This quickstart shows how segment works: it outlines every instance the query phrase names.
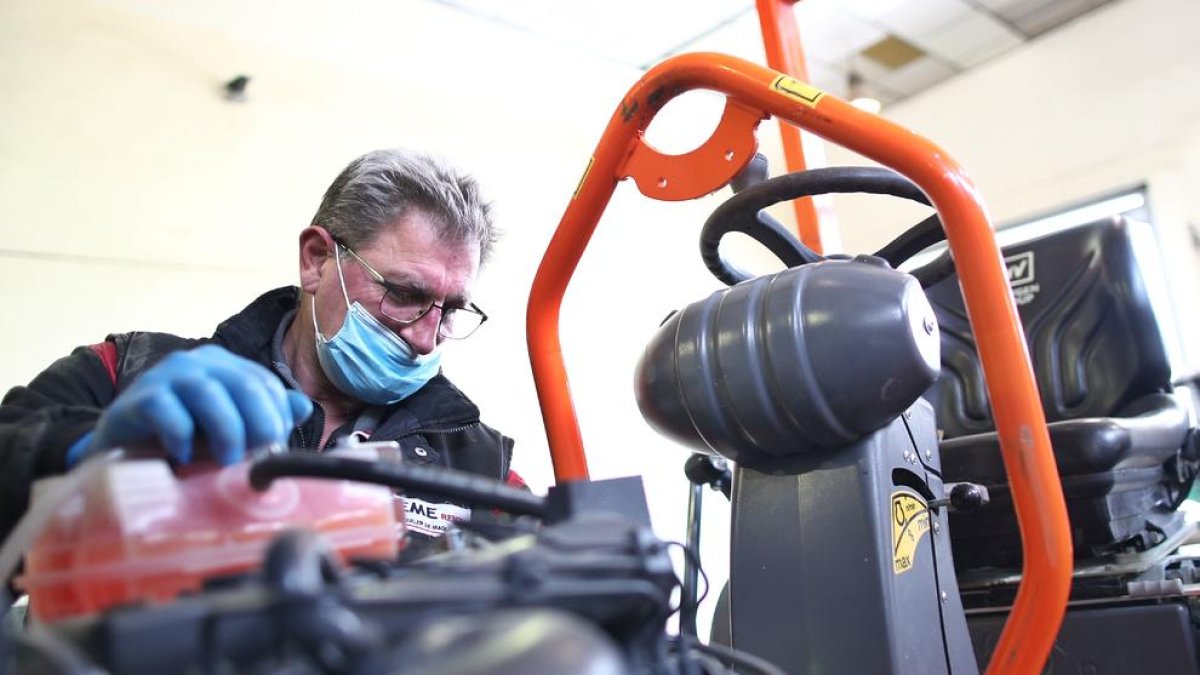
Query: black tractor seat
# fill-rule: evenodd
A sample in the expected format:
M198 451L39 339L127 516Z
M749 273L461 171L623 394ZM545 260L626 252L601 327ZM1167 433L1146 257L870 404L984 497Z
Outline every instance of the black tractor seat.
M1171 367L1155 311L1150 301L1134 251L1131 227L1142 226L1114 217L1006 247L1003 252L1021 316L1071 519L1076 559L1091 558L1154 546L1185 524L1177 509L1191 484L1190 439L1192 433L1185 403L1172 392ZM950 526L957 568L1017 567L1021 560L1020 539L981 368L955 275L927 289L941 328L942 373L930 396L937 407L944 475L947 482L969 481L989 487L991 504L971 513L952 513Z

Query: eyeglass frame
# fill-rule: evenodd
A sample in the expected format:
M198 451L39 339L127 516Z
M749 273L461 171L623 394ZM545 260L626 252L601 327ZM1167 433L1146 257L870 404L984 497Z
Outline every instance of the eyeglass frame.
M395 318L383 311L382 304L389 294L394 293L401 296L403 292L400 286L389 281L368 263L356 252L333 233L328 234L335 245L346 251L368 274L373 282L379 285L385 291L380 300L380 313L403 327L414 325L422 320L436 307L441 313L438 325L438 335L444 339L461 340L469 338L489 319L488 315L473 302L468 302L468 306L447 308L440 304L433 301L413 319L403 320ZM467 335L460 337L454 337L443 333L442 328L448 309L455 312L464 311L478 315L480 319L479 324Z

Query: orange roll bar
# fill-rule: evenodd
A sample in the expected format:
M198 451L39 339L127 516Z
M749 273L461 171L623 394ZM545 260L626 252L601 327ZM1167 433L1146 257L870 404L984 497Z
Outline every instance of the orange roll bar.
M532 286L527 313L528 348L558 482L587 478L587 466L559 342L559 312L564 291L619 180L633 176L643 194L658 199L677 200L699 197L721 187L748 162L756 145L753 135L758 121L772 114L902 173L922 187L940 214L957 267L970 322L977 341L1023 540L1024 579L987 673L1036 673L1043 666L1061 623L1070 586L1072 555L1067 515L1047 429L1014 302L994 234L978 192L964 170L932 142L788 76L730 56L708 53L674 56L648 71L630 90L613 115L547 249ZM693 89L711 89L728 95L725 117L704 145L685 155L666 157L646 144L642 135L659 109L675 96Z
M756 6L769 67L804 82L809 80L799 33L792 7L799 0L756 0ZM824 253L820 216L812 197L805 197L791 201L800 238L803 243L819 253ZM779 123L781 139L786 165L789 172L803 171L809 167L804 154L800 130L780 118Z

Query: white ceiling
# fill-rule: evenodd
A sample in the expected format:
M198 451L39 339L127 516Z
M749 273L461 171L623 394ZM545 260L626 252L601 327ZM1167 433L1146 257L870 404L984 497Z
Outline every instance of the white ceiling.
M889 104L911 96L955 74L980 64L1112 0L801 0L794 7L813 84L842 96L846 96L848 75L853 69L863 77L865 92ZM609 0L605 2L566 2L559 0L432 0L439 3L539 37L570 45L600 58L643 69L673 54L691 51L721 51L759 62L765 61L757 15L751 0ZM861 52L889 36L918 49L918 57L899 67L888 67Z

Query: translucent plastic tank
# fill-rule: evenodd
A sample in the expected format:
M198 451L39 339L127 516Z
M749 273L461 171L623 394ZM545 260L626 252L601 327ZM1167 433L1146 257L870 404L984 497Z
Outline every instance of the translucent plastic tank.
M112 463L91 476L79 491L60 504L26 556L24 573L15 583L30 595L30 612L45 622L95 612L123 603L170 600L183 592L198 590L206 579L257 569L272 538L285 529L308 528L325 536L342 558L394 559L404 534L402 509L390 488L348 481L280 478L265 492L253 491L248 482L249 462L227 467L197 465L185 467L177 477L163 459L139 459ZM35 485L33 506L49 486L50 478Z

